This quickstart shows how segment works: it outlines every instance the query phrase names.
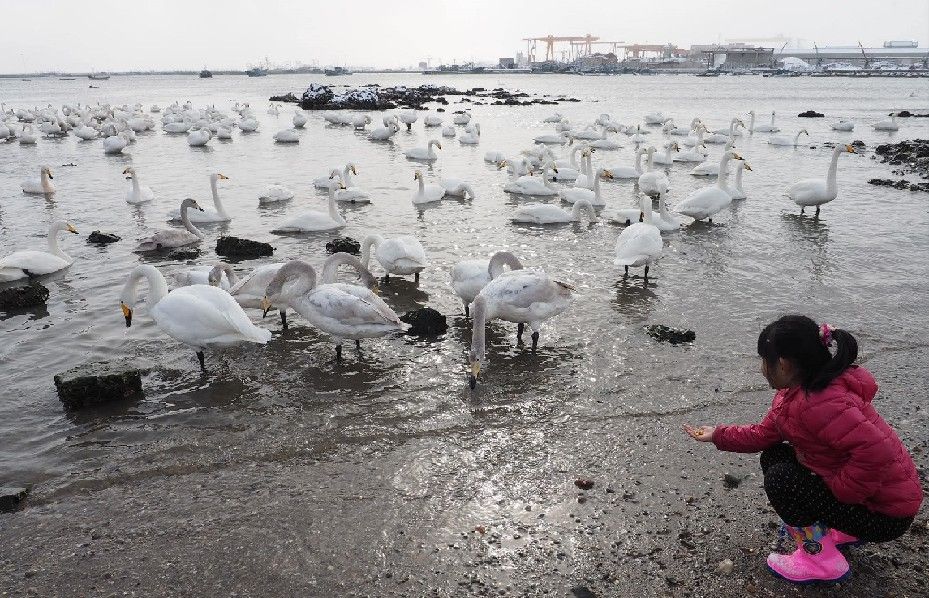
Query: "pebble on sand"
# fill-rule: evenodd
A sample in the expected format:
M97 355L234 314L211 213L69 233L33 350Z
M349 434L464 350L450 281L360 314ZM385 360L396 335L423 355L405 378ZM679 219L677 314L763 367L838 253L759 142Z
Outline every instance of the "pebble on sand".
M725 575L730 575L733 570L734 564L732 560L727 558L723 560L718 563L716 568L716 572Z
M92 363L76 367L64 373L55 375L54 381L59 398L67 409L74 410L138 396L142 394L141 371L132 369L121 369L117 366L106 363Z

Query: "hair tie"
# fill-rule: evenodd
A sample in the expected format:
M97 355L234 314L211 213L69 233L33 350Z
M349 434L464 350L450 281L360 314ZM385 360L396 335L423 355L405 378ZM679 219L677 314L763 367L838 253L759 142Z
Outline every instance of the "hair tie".
M834 328L828 324L824 323L819 326L819 333L820 339L824 347L829 347L832 345L833 337L832 333Z

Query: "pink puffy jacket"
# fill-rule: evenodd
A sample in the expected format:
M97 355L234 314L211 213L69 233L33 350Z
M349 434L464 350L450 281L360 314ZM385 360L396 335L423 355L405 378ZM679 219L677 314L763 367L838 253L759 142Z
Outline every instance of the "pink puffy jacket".
M895 517L907 517L916 515L922 501L922 491L913 460L895 432L880 416L871 403L877 391L877 384L870 372L863 367L851 366L822 391L808 393L798 388L777 391L770 410L761 423L741 426L718 426L714 432L713 443L721 450L736 452L758 452L784 441L788 442L794 447L799 461L822 478L839 501L848 504L860 504L872 511Z

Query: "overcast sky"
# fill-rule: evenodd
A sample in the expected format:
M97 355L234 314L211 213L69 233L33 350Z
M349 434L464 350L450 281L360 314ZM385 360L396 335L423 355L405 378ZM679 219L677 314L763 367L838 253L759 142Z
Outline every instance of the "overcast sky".
M431 63L473 60L491 60L525 50L524 36L595 34L604 40L678 44L711 43L733 38L784 36L799 38L822 45L863 43L871 47L889 39L917 39L922 47L929 45L929 0L595 0L533 0L527 3L516 0L361 0L320 2L313 0L87 0L0 0L4 25L0 41L0 73L48 70L95 70L239 68L267 57L276 64L295 62L384 67L409 66L431 57Z

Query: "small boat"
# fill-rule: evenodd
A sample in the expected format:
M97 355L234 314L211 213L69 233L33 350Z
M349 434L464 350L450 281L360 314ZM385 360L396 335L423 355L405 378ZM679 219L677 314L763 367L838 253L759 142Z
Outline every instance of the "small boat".
M106 80L110 79L110 75L104 71L99 73L95 72L87 75L88 79L95 80Z
M65 77L60 77L59 80L66 81L70 81L75 80L75 78Z
M325 75L332 76L349 75L353 74L351 71L343 67L337 66L332 68L326 69L324 70Z
M213 76L212 72L207 69L203 68L205 69L201 70L199 74L199 78L212 78Z
M98 89L99 87L100 86L96 86L91 84L90 86L89 84L89 88L92 89Z
M261 67L254 67L246 70L246 75L250 77L260 77L267 76L268 70Z

